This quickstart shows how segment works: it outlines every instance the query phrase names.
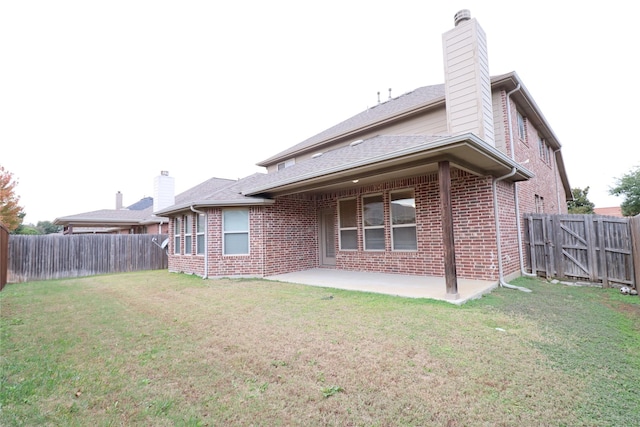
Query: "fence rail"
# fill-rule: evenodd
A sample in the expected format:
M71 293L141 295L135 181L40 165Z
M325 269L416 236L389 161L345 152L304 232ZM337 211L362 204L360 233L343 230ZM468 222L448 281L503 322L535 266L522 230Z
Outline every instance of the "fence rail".
M636 287L639 282L638 277L640 266L640 217L632 218L620 218L596 215L555 215L531 214L525 216L525 228L524 233L527 252L527 266L532 273L549 277L569 278L593 282L600 282L606 287L613 283L628 285Z
M105 235L93 234L64 236L60 235L40 235L36 236L10 235L8 247L8 281L14 283L35 280L44 280L122 272L168 268L166 251L158 246L167 236L146 234L128 235Z

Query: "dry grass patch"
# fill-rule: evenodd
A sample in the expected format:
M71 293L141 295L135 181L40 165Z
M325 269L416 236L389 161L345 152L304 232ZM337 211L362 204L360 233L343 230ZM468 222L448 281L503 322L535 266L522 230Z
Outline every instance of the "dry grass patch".
M159 271L7 286L2 295L3 383L1 420L6 425L350 425L377 426L400 425L579 425L575 409L585 397L585 381L551 363L540 346L556 344L562 337L524 314L506 312L484 304L457 307L444 303L255 280L207 280ZM499 298L508 298L511 291L498 289Z

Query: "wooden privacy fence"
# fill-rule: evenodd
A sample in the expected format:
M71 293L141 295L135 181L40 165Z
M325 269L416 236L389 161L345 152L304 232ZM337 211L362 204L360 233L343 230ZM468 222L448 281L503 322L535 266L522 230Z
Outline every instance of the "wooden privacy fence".
M86 235L39 235L35 236L11 235L9 241L9 260L8 271L9 281L14 283L35 280L43 280L111 273L169 268L166 251L159 246L167 236L163 235L138 234L134 235L110 235L88 234Z
M620 218L596 215L558 215L530 214L525 216L525 227L524 231L527 260L527 267L531 273L548 277L568 278L597 283L601 283L606 287L613 283L635 287L640 283L640 216L633 218Z
M2 290L4 286L7 282L8 276L8 246L9 232L7 228L0 224L0 290Z

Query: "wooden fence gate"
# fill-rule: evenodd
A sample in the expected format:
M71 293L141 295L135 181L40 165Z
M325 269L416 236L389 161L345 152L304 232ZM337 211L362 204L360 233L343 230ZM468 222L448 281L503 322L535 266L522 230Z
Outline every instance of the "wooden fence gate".
M548 277L568 278L591 282L601 282L606 288L612 283L622 284L634 287L640 282L638 276L640 272L640 216L633 218L620 218L596 215L558 215L530 214L525 216L525 227L524 232L527 257L527 267L531 273Z

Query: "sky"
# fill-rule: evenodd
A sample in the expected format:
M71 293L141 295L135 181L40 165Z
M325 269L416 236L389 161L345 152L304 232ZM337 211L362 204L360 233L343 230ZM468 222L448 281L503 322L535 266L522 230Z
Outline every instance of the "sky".
M633 22L640 14L640 3L623 0L571 2L541 0L536 2L496 1L361 0L271 1L32 0L0 2L0 164L13 174L27 224L116 206L115 194L122 191L125 207L153 193L153 179L164 169L173 177L178 194L212 177L237 179L264 170L255 164L377 103L379 91L382 100L423 86L444 83L441 34L453 28L454 13L468 8L487 34L490 74L495 75L515 71L520 76L561 143L571 188L590 186L588 197L598 207L618 206L623 200L608 194L616 179L640 164L640 141L633 125L638 122L640 91L637 66L640 25Z

